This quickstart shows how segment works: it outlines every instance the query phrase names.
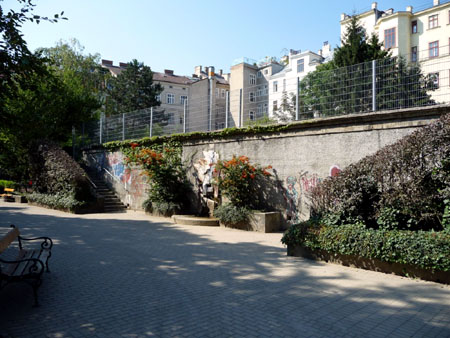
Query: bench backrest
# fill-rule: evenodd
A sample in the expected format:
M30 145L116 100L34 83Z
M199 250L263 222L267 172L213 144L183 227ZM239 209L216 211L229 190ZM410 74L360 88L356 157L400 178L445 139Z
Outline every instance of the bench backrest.
M0 234L0 253L7 249L12 242L20 235L18 228L11 228L6 234L2 236Z
M15 190L16 189L8 188L4 188L4 191L7 192L14 192Z

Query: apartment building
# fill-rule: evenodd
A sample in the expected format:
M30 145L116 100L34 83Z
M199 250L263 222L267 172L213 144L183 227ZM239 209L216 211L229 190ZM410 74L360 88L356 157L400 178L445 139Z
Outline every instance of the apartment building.
M190 86L193 82L190 78L185 76L175 75L173 70L164 70L164 73L157 72L153 72L153 82L161 84L163 88L163 90L157 98L160 102L160 106L154 108L154 114L155 120L160 120L164 113L164 119L168 124L164 127L166 132L180 132L183 130L184 102L188 101L190 93ZM116 77L126 68L127 64L120 62L118 66L114 66L113 61L107 60L102 60L101 62L102 67L108 69L112 76Z
M303 52L291 49L284 59L286 63L286 66L269 77L269 95L268 99L269 103L269 108L268 113L271 118L282 115L290 114L289 112L283 111L281 106L283 99L287 98L294 107L295 111L299 82L310 72L314 71L319 64L329 61L332 57L332 51L328 42L324 42L323 48L316 53L308 50Z
M192 76L192 82L190 90L191 94L187 131L208 131L222 129L226 127L226 114L228 94L230 89L229 80L229 74L224 74L221 69L217 74L213 66L208 67L196 66L194 74Z
M247 58L236 59L231 67L230 78L230 113L233 125L240 127L249 122L268 114L269 96L269 82L270 78L273 74L277 73L283 69L283 65L272 59L268 59L260 62Z
M420 64L423 74L430 76L438 89L431 93L433 99L437 102L450 102L450 46L450 2L442 3L438 0L433 0L429 7L414 12L413 6L407 6L405 11L394 11L394 9L380 10L376 2L373 2L369 11L357 15L368 35L376 34L386 49L391 49L393 56L403 56L407 61ZM341 37L345 34L351 16L344 13L341 17Z

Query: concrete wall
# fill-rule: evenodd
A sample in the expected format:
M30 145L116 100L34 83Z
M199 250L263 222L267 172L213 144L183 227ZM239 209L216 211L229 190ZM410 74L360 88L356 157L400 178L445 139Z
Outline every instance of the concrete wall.
M435 120L441 115L450 112L450 106L444 106L367 114L310 120L291 125L288 130L276 133L259 134L255 136L240 135L225 139L209 140L200 139L188 142L183 145L183 159L189 168L189 177L193 185L194 193L191 197L193 211L199 204L199 186L204 179L210 163L222 159L229 159L234 155L247 155L253 163L258 163L264 166L272 165L276 174L272 183L261 189L261 194L265 196L266 207L282 211L285 228L291 223L309 218L309 193L320 181L368 155L372 154L384 146L393 143L417 129ZM139 204L145 199L146 187L143 178L137 171L129 170L119 163L124 160L119 152L103 155L98 153L93 155L98 158L97 163L98 168L107 167L117 179L110 180L111 184L118 189L123 200L133 208L140 208ZM123 188L126 181L127 191Z

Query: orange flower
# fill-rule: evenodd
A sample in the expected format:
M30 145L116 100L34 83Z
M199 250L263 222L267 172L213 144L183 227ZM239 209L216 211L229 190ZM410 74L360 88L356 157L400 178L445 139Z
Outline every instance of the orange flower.
M133 149L137 147L138 146L140 145L137 143L130 143L131 148Z

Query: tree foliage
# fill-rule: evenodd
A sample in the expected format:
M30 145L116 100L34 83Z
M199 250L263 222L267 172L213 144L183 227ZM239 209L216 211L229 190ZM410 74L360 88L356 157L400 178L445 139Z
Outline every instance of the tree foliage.
M109 84L107 107L107 113L109 114L124 113L157 106L161 103L157 100L157 95L159 95L163 89L161 85L153 83L153 74L150 68L135 59L128 63L124 70L115 78L112 78Z

